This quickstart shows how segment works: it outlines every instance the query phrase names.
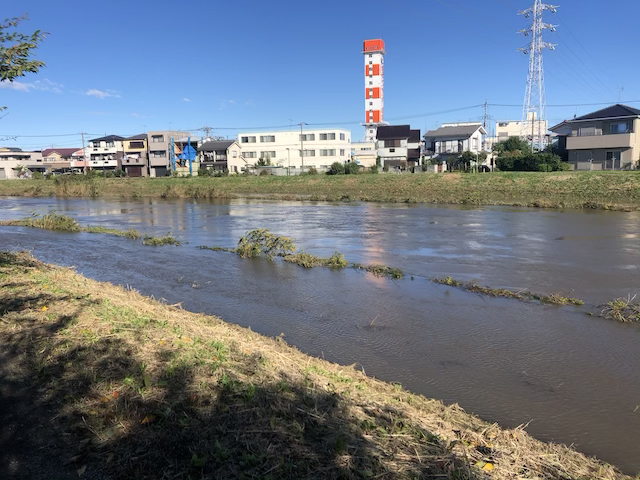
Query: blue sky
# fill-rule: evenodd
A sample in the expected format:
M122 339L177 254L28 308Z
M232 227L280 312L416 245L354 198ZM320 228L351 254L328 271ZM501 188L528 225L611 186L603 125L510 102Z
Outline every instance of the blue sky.
M2 6L2 18L28 14L31 19L20 26L25 33L38 29L50 32L35 56L47 63L40 73L23 76L12 85L0 84L0 104L8 107L0 121L0 136L19 135L17 140L2 140L1 145L35 148L80 145L80 136L46 136L78 133L133 135L147 130L213 128L213 135L235 136L237 128L283 126L299 123L328 124L352 129L354 141L362 137L363 97L362 39L381 38L386 42L385 73L385 121L409 124L424 131L445 122L481 120L481 107L445 112L481 104L522 105L528 58L515 50L527 43L526 37L515 34L529 22L515 12L528 7L532 0L352 0L313 2L266 0L207 1L111 0L107 2L24 0ZM547 22L559 25L557 32L546 32L545 39L559 46L545 53L547 104L556 106L640 99L640 64L638 60L637 21L640 16L640 1L561 0L558 15L545 14ZM549 107L547 113L550 124L603 106ZM494 120L521 118L521 107L488 107Z

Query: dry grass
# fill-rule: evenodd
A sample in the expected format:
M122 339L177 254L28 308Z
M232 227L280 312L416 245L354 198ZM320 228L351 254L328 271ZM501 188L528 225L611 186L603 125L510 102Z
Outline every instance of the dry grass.
M52 441L64 445L63 462L93 478L443 478L620 479L625 477L609 465L584 456L565 446L543 443L528 436L524 429L504 430L468 414L456 405L448 406L368 377L354 369L307 356L277 339L268 338L209 316L199 315L146 298L133 291L83 278L68 269L43 265L24 253L0 253L0 340L12 358L11 378L30 383L39 404L46 404L47 424L64 435L51 435ZM0 382L7 380L7 372L0 365ZM31 461L46 451L27 452Z
M350 175L281 177L273 176L233 176L217 178L117 178L111 179L68 176L58 181L34 180L8 180L0 182L0 195L56 196L74 196L95 197L100 196L182 198L230 198L243 197L294 200L353 201L481 205L506 205L548 208L571 208L625 210L640 210L640 172L567 172L547 173L525 172L497 172L489 174L478 174Z
M493 288L479 285L473 281L467 282L457 280L447 276L443 278L434 278L430 280L436 283L454 287L460 287L468 291L494 297L502 297L514 299L522 301L538 301L542 303L557 305L567 305L580 306L584 305L584 301L580 299L565 296L559 293L545 294L536 293L524 290L516 291L500 288Z

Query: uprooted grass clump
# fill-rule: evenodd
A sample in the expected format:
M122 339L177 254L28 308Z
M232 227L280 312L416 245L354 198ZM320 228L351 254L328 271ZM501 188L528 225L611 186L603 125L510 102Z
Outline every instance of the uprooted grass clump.
M454 279L450 277L436 278L431 279L432 282L455 287L460 287L468 291L494 297L501 297L514 299L522 301L538 301L542 303L557 305L569 305L578 306L585 305L583 301L577 298L567 297L557 293L547 295L526 291L517 291L501 288L493 288L480 285L472 281L466 282Z
M293 263L306 268L321 267L325 267L333 269L341 269L347 267L348 263L344 258L343 254L336 252L329 258L324 258L313 255L303 251L283 256L283 260L287 262Z
M90 226L83 229L84 232L90 233L105 234L118 236L136 240L142 237L136 229L130 228L126 230L121 230L103 227L92 227Z
M168 232L167 235L157 237L153 236L149 236L147 235L143 238L142 243L143 245L152 246L160 246L169 245L180 246L181 242L172 236L171 232Z
M539 479L578 478L619 479L626 478L613 467L561 445L543 443L530 437L522 428L507 430L484 422L459 408L404 391L401 387L370 378L359 371L305 355L278 338L272 339L207 316L195 314L148 299L133 291L86 279L68 269L43 265L24 253L0 253L0 341L4 347L0 375L31 388L11 420L22 424L24 440L35 436L48 438L47 449L34 448L13 459L29 477L29 468L52 451L60 452L59 469L51 477L124 478L278 478L289 479L340 478L374 478Z
M239 257L248 258L262 257L272 260L279 256L283 261L296 264L305 268L324 267L334 269L352 268L369 272L379 276L385 276L395 279L403 278L403 272L399 269L381 265L364 265L357 263L350 263L345 260L343 254L339 252L335 252L328 258L319 257L304 251L296 252L296 247L291 238L276 235L265 229L257 229L247 232L245 236L241 237L236 248L214 247L201 246L197 248L236 253Z
M79 224L74 218L58 214L52 211L47 214L41 215L34 212L29 216L19 220L10 220L1 222L0 225L9 226L21 226L59 231L78 232L82 230Z
M90 226L84 227L80 226L74 218L67 216L58 214L52 211L42 215L34 213L27 217L17 220L11 220L0 222L0 225L7 226L22 226L50 230L72 232L82 232L113 235L136 240L142 237L137 230L130 228L126 230L120 230L111 228Z
M625 298L617 298L601 306L600 316L604 318L614 319L615 320L624 323L640 323L640 304L636 302L634 303L636 296L634 295L633 297L629 296Z

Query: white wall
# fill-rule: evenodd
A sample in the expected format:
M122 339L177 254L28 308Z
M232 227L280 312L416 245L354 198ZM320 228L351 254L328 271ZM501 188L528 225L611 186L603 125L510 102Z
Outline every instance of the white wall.
M247 165L255 165L261 157L261 152L268 153L271 158L271 164L285 167L300 168L303 162L300 153L301 144L300 139L300 129L290 131L260 132L240 133L237 138L243 160L235 161L232 165L239 165L239 171ZM343 163L350 159L351 151L351 139L349 130L326 128L328 129L303 129L303 135L314 135L314 140L303 140L303 148L314 152L313 156L304 156L304 167L326 168L336 161ZM335 140L320 140L321 134L335 134ZM269 136L275 137L275 142L261 141L261 137ZM243 137L255 138L255 142L242 142ZM330 155L322 155L321 151L333 150ZM342 133L343 139L339 138Z
M359 142L351 144L352 159L357 161L359 165L366 167L370 167L376 165L376 160L377 154L375 142Z

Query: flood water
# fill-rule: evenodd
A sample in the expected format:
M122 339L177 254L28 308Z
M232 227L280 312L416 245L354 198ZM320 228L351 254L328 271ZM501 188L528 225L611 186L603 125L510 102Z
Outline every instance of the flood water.
M0 198L0 219L17 219L34 212L46 213L52 210L75 217L83 225L138 229L142 233L161 235L170 231L186 244L176 247L147 247L128 239L105 235L60 233L17 227L0 227L0 249L27 249L43 261L76 267L78 272L96 279L129 286L170 303L182 302L185 309L213 314L271 337L283 333L287 341L304 351L342 364L358 364L368 375L401 383L406 389L448 402L457 402L468 411L508 428L529 422L528 432L543 440L574 444L578 450L615 464L630 474L640 470L640 327L585 315L610 299L640 293L640 213L563 211L492 207L473 208L369 204L342 204L229 200L214 202L102 199ZM257 259L242 259L228 253L196 249L197 245L234 246L240 236L257 227L294 238L297 248L325 257L341 251L349 262L380 263L404 269L408 278L395 281L351 270L305 269L294 265ZM446 276L476 280L485 285L549 293L558 292L585 300L585 307L555 307L491 298L432 283L428 278Z

